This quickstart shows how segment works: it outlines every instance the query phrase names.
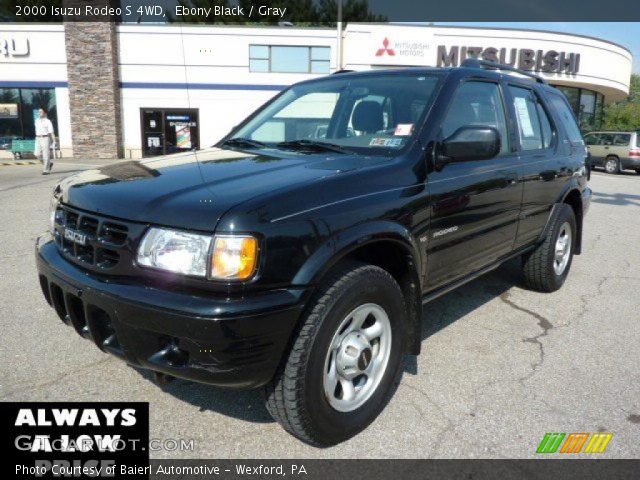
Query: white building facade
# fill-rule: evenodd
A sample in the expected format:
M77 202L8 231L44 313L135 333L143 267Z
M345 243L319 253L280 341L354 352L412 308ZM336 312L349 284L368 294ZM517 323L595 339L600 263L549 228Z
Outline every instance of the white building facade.
M599 39L550 32L507 29L375 24L349 24L344 31L340 53L335 29L277 27L154 25L122 25L116 26L117 56L122 142L121 150L126 158L158 155L212 145L254 110L280 91L296 82L329 74L341 69L361 70L413 66L458 66L465 58L476 57L506 63L535 72L564 91L586 130L597 128L603 104L624 99L628 94L633 55L624 47ZM0 24L0 156L8 156L12 139L33 139L33 114L41 104L48 109L56 127L62 156L71 156L74 151L71 124L74 114L70 107L64 25Z

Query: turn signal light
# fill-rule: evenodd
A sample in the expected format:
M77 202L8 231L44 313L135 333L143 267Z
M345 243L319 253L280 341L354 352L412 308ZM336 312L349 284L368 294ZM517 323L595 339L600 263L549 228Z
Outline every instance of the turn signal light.
M214 243L213 252L211 258L211 276L213 279L234 280L245 280L252 276L256 270L258 250L258 242L256 238L249 236L216 236L214 238Z

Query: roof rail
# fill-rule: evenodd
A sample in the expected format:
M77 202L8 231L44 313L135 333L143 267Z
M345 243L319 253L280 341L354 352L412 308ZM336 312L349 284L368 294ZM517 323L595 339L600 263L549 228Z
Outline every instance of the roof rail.
M345 73L354 72L354 70L348 69L341 69L334 72L333 71L334 76L336 74L340 74Z
M539 83L548 84L548 82L543 78L537 75L521 69L519 69L510 65L473 58L468 58L463 61L461 65L462 67L477 68L482 68L484 67L489 69L502 70L514 72L534 79Z

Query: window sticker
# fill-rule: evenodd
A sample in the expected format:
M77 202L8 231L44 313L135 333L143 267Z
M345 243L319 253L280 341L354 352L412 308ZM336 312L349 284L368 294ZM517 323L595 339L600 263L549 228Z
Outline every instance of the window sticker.
M369 146L389 147L396 148L401 146L403 142L403 138L385 138L377 137L370 140Z
M396 136L410 136L413 130L413 124L397 124L394 134Z
M515 97L514 101L519 124L521 128L522 133L524 137L534 137L535 135L527 104L526 98L520 97Z

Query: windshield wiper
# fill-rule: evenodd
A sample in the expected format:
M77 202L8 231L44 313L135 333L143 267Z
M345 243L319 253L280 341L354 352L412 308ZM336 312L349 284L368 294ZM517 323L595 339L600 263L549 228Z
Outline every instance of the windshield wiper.
M336 144L305 139L300 139L296 140L288 141L277 143L276 147L287 149L305 151L329 151L339 153L350 153L346 149Z
M264 143L254 140L248 138L240 137L236 137L234 138L230 138L222 142L220 145L233 146L249 148L261 148L266 146Z

